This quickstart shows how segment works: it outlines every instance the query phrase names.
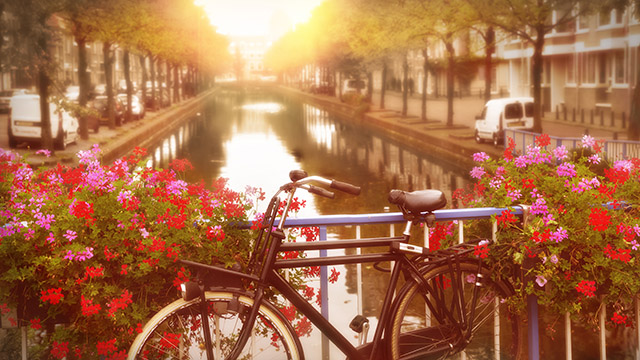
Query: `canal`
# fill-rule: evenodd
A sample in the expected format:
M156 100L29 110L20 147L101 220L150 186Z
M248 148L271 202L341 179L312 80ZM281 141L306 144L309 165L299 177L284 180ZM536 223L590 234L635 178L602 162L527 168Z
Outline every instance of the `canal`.
M318 175L355 184L363 188L360 197L337 193L335 200L313 196L303 191L297 194L307 203L298 216L311 216L337 214L394 212L398 209L388 207L387 195L390 189L412 190L432 188L443 190L449 200L454 189L468 185L468 170L390 140L380 133L338 119L320 108L271 92L245 92L221 89L204 107L199 124L185 143L180 156L190 160L195 169L191 174L191 181L204 180L205 184L210 184L219 177L226 177L234 190L242 191L249 187L263 188L268 199L282 184L287 183L289 170L302 169L313 175ZM328 284L329 318L344 334L357 336L347 325L358 312L357 307L355 265L334 267L341 275L336 283ZM371 299L381 299L384 294L387 275L364 265L363 276L365 280L363 310L371 322L370 340L373 333L380 304ZM320 333L315 329L310 337L301 339L308 359L323 359ZM329 229L328 238L355 237L354 229ZM373 236L373 232L389 232L389 226L362 228L362 237ZM344 358L337 348L331 347L331 359ZM319 288L319 280L315 279L309 285ZM258 211L264 211L266 201L258 205Z

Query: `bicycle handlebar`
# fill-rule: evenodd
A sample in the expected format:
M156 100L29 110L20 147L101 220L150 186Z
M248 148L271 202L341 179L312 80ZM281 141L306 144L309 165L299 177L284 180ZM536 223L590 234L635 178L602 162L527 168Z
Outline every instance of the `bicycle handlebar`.
M292 170L289 174L294 186L304 189L312 193L330 198L334 198L335 194L332 192L322 188L307 184L314 182L316 182L334 189L353 195L359 195L361 191L360 187L348 183L335 180L331 180L318 176L309 176L304 170Z
M334 189L340 190L340 191L354 195L359 195L361 191L361 187L357 186L347 183L335 180L332 180L330 187Z

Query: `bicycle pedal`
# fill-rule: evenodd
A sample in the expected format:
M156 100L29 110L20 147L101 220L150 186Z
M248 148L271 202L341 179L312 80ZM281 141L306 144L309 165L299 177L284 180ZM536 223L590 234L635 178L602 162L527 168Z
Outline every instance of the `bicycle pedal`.
M358 333L362 333L363 329L365 328L365 324L369 324L369 320L365 317L361 315L358 315L354 317L349 326L352 330Z

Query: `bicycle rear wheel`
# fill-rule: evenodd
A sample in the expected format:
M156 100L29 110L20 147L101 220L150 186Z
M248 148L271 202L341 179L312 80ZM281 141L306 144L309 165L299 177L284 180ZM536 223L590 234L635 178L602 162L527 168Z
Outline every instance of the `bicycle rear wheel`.
M477 263L464 262L460 264L460 276L453 276L448 265L443 265L427 270L423 276L433 290L426 295L424 288L414 282L409 283L400 291L391 324L390 355L392 359L431 359L446 358L464 349L467 359L495 359L497 351L500 359L518 359L522 352L521 334L519 320L501 301L512 293L510 286L501 281L492 281L489 269L482 267L479 272L482 278L477 277L478 267ZM468 345L464 345L463 332L469 322L473 309L472 336ZM478 289L478 294L474 309L472 297L477 280L482 284ZM498 309L500 327L496 334L494 309ZM427 300L435 307L435 312L428 311ZM457 287L461 291L454 291Z
M207 359L200 310L200 298L188 302L179 299L162 309L147 323L130 348L128 359ZM238 359L281 359L294 360L303 359L302 349L299 340L290 324L281 318L277 309L270 303L264 302L260 307L252 334ZM254 303L252 298L240 293L219 291L205 293L209 314L209 320L214 359L225 359L232 350L238 338L246 317Z

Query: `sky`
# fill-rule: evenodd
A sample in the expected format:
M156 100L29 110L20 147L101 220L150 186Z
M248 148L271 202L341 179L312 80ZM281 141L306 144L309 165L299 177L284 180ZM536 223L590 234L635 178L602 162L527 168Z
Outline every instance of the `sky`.
M295 24L307 22L313 9L320 4L323 0L196 0L196 4L203 6L213 24L218 28L218 32L230 36L265 36L274 40L283 34Z

